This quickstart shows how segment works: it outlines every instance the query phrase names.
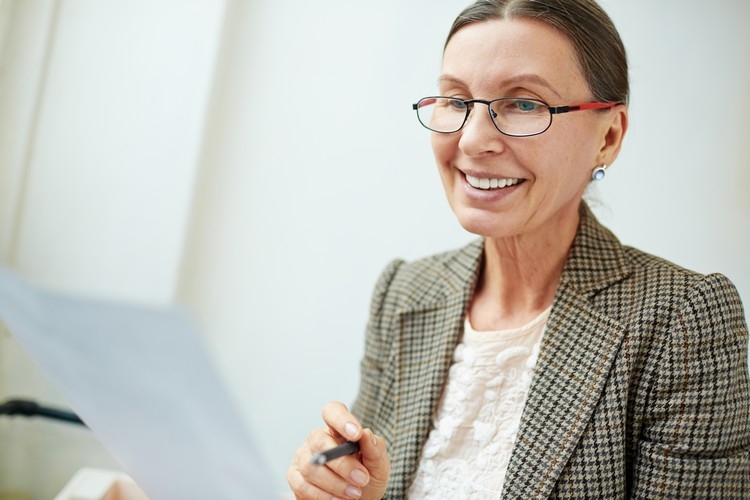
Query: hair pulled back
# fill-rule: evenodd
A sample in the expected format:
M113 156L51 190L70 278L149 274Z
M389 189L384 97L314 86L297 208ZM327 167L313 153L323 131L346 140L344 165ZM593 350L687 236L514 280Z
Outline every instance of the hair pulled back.
M452 25L446 41L446 45L459 30L468 25L484 21L498 19L530 19L543 22L555 28L567 38L572 45L584 78L587 82L595 100L602 102L614 102L627 104L629 100L629 87L627 59L625 49L619 34L611 19L595 0L479 0L462 11Z

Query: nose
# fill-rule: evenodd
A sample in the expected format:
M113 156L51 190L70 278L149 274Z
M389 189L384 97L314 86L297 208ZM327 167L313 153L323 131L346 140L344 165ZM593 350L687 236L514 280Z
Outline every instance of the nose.
M497 129L490 115L491 111L485 104L479 103L475 103L468 117L464 126L458 133L460 136L458 146L461 151L468 156L479 156L498 153L504 149L503 135Z

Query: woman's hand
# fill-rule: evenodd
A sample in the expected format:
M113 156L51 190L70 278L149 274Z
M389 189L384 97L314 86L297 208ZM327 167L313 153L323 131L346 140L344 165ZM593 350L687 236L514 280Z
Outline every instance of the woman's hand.
M369 429L363 429L360 423L343 404L333 402L323 408L323 419L327 425L327 429L320 429L312 431L306 441L297 451L288 470L287 480L297 499L329 499L333 498L350 499L381 499L385 492L390 469L390 461L387 455L385 442L382 437L378 437ZM339 458L322 465L312 464L311 456L343 443L345 441L359 441L360 453Z

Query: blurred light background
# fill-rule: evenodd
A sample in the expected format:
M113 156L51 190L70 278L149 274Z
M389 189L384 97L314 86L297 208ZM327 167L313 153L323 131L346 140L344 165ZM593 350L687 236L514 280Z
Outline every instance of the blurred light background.
M285 489L285 471L295 449L320 422L319 411L328 400L351 401L355 395L370 293L380 271L392 257L415 258L462 245L473 238L459 227L446 203L432 160L428 133L418 125L410 103L434 91L444 37L452 21L467 2L455 0L309 1L293 0L0 0L0 262L38 285L66 292L153 305L187 304L201 322L207 345L271 468L279 491ZM597 214L625 242L701 272L723 272L736 283L747 309L750 302L750 64L749 3L745 1L603 0L629 50L632 82L631 127L619 160L591 194ZM61 424L0 418L0 498L13 490L38 499L52 498L80 466L119 467L88 431ZM65 406L52 381L45 380L7 332L0 334L0 400L19 395Z

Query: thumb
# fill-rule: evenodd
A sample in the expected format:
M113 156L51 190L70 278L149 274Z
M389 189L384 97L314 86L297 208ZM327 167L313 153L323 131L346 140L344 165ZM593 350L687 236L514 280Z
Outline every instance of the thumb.
M361 458L363 464L370 474L370 481L367 486L367 489L385 491L391 467L390 460L387 453L385 440L381 437L376 436L370 428L364 429L362 437L359 442Z

